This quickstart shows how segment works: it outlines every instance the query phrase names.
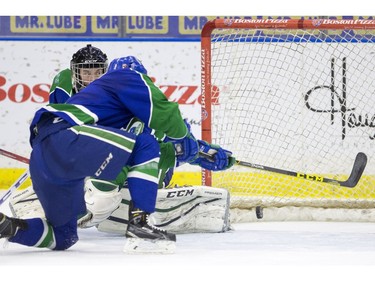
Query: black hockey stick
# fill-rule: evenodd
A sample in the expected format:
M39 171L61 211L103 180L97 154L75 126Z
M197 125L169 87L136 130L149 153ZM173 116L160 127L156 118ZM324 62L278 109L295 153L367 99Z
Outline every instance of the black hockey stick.
M290 171L261 165L247 162L239 160L236 160L236 165L244 166L252 168L271 172L295 177L319 182L323 182L332 184L340 186L352 188L356 186L360 179L367 164L367 155L361 152L357 154L351 173L349 177L346 181L341 181L320 176ZM200 155L201 155L210 159L210 155L205 154L200 151Z

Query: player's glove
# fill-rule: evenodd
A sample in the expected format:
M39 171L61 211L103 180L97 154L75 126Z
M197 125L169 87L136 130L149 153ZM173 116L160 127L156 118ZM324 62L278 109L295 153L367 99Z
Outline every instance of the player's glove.
M185 138L178 140L172 139L170 140L174 145L176 153L176 157L179 164L188 163L190 163L195 160L198 156L198 150L199 148L198 143L194 136L189 132Z
M210 143L198 139L200 153L197 159L190 164L198 165L205 169L213 171L218 171L225 170L233 166L235 162L235 157L233 157L231 152L222 148L218 145L212 144L208 144Z
M182 139L178 139L178 140L167 137L166 137L164 141L173 143L175 148L176 156L178 164L176 165L178 166L184 163L190 163L195 160L198 156L199 146L197 141L193 134L191 133L191 129L190 124L186 121L188 120L184 119L185 125L186 125L188 130L188 134Z

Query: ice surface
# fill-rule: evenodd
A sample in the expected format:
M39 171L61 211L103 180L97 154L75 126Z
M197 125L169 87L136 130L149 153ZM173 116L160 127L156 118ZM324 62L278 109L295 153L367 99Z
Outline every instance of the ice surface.
M234 230L226 233L204 234L188 234L178 235L176 253L169 255L127 255L122 250L126 239L122 236L99 232L94 228L79 230L80 241L67 251L54 251L27 247L17 244L0 242L0 268L11 267L11 272L18 272L16 276L30 276L30 272L35 272L39 281L42 276L51 281L51 276L66 281L79 276L87 280L106 280L110 277L125 281L150 280L236 280L373 280L375 265L375 225L371 223L321 222L254 222L233 225ZM10 215L7 202L0 207L0 211Z

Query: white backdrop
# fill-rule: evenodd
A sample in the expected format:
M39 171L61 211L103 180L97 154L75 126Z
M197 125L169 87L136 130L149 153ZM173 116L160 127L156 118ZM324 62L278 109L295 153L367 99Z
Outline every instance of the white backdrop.
M35 111L40 107L46 104L47 93L54 76L61 70L69 67L69 63L73 54L79 49L89 43L101 49L108 55L109 61L115 58L129 55L133 55L141 59L150 76L155 78L157 85L170 96L170 100L179 102L182 113L192 124L192 130L196 137L200 139L200 105L198 99L200 92L200 42L105 42L101 41L83 42L15 41L2 41L0 49L0 148L28 157L31 149L28 141L29 135L29 123ZM0 156L0 168L7 167L17 167L15 161Z

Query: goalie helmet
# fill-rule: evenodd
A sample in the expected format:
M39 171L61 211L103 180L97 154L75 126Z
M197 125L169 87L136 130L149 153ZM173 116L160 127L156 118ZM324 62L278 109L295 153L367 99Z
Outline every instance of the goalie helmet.
M111 61L108 68L108 72L109 72L120 69L129 68L139 72L143 74L147 74L147 71L140 60L133 56L126 56L128 57L117 58Z
M73 87L76 92L80 91L93 81L103 75L107 71L108 63L107 55L98 48L93 47L90 43L85 47L80 49L74 54L70 63L73 79Z

